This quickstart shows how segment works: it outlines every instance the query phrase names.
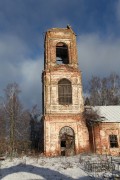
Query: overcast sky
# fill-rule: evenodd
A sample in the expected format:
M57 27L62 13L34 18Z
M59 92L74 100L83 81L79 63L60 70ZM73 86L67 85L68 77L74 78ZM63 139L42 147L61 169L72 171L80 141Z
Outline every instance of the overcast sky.
M82 71L84 90L89 79L93 75L106 76L112 72L117 72L120 76L120 0L0 0L0 96L3 96L3 90L8 83L17 82L22 90L22 100L25 106L31 107L36 104L41 105L41 91L42 87L41 82L41 74L43 69L44 59L43 54L44 34L49 28L58 27L63 28L67 26L67 24L71 25L74 31L77 35L79 62L79 66Z

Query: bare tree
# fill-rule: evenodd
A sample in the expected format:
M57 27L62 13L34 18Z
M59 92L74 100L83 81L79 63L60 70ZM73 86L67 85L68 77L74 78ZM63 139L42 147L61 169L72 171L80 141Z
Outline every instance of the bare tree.
M23 108L19 99L19 93L21 92L17 83L10 83L12 84L8 84L5 90L5 100L3 105L5 114L6 126L6 139L10 144L10 152L12 156L16 148L18 148L18 147L19 141L22 147L23 145L23 141L25 141L29 139L28 134L29 136L29 126L30 120L28 111L25 111Z
M88 101L91 106L98 105L116 105L120 104L120 77L115 73L113 73L111 74L107 77L102 78L95 76L92 77L89 83L89 87L88 91L89 97L87 97L87 100L85 102L87 106ZM88 100L89 98L89 102Z
M102 122L101 116L100 118L98 110L95 110L90 106L87 107L85 107L84 115L86 122L87 128L88 126L89 133L89 137L90 141L91 149L95 154L96 150L95 137L94 127L97 125L100 125L98 124Z
M21 106L19 100L18 95L20 92L18 84L14 83L12 84L8 84L5 90L6 100L6 104L5 106L7 115L8 123L10 127L11 128L8 128L10 135L10 149L11 153L13 153L15 144L15 125L16 119L18 119L19 118Z
M90 99L90 104L92 105L96 104L96 105L100 104L100 97L101 83L101 79L99 77L95 76L93 76L90 81L89 84L89 89L88 90L90 94L89 101Z
M28 110L24 110L22 108L18 118L16 118L15 127L15 148L19 150L17 151L28 151L26 150L30 149L30 143L31 145L30 138L30 119L29 112Z
M30 114L31 120L31 145L32 149L33 149L38 152L39 151L41 151L42 153L43 149L43 122L42 120L40 111L37 105L35 105L35 107L34 105Z
M5 140L6 138L6 131L5 120L5 116L4 109L2 105L0 105L0 154L3 154L5 152L6 146Z
M113 105L120 104L120 77L115 73L111 73L113 74L110 74L109 78L108 76L109 88L110 86L109 90L109 94L110 104L115 104Z

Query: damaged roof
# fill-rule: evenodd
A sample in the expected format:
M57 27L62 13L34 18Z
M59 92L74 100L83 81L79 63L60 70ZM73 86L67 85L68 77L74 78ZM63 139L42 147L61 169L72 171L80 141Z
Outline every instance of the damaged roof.
M75 35L76 35L72 29L73 28L69 25L68 24L66 28L52 28L48 29L48 31L46 32L53 31L66 31L66 30L71 32Z

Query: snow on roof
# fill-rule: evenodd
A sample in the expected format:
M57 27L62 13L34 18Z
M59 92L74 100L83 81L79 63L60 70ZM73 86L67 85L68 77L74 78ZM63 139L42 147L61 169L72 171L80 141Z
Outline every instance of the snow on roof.
M92 109L96 111L97 111L97 112L100 116L103 121L106 122L120 122L120 106L92 106Z

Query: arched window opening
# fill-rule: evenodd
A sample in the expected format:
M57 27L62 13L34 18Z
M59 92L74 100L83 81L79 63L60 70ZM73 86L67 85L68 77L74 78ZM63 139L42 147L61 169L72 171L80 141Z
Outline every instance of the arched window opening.
M58 98L59 104L63 105L67 105L72 104L72 89L71 82L70 81L66 79L63 79L59 81L58 84Z
M57 64L69 64L68 52L68 48L67 45L61 42L57 44L56 47L56 60Z

